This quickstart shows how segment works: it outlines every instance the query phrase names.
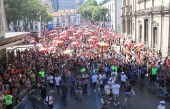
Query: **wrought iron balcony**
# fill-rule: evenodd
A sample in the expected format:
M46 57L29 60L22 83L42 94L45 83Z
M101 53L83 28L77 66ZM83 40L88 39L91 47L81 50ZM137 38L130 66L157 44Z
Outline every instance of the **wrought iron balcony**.
M147 9L146 7L145 12L151 12L152 11L152 7L148 8Z
M125 15L127 16L131 15L131 12L126 12Z
M131 13L132 15L136 14L136 11L132 11Z
M158 11L162 11L163 10L163 6L155 6L153 7L152 8L152 12Z
M148 0L138 0L137 4L138 3L142 3L143 2L150 1Z
M144 9L141 9L136 11L136 14L140 14L144 12L157 12L166 10L170 10L170 6L156 6L148 8ZM132 14L133 14L133 13L132 12Z
M145 9L139 9L141 10L137 10L136 13L139 14L145 12Z

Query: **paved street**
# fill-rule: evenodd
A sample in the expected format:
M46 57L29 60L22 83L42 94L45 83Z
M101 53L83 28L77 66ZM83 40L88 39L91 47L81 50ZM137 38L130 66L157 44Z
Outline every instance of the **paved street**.
M120 94L120 104L116 106L114 106L113 101L112 99L111 103L107 105L109 109L130 109L157 109L155 108L159 105L159 101L161 100L165 100L166 102L166 109L170 109L170 102L170 98L163 95L163 91L157 88L157 86L148 85L148 83L149 85L148 80L144 86L139 83L139 82L135 85L134 90L136 94L135 96L132 96L132 105L130 106L126 105L124 108L122 105L123 100L124 102L124 91L122 90ZM55 101L54 105L54 109L74 109L78 108L85 109L100 109L102 105L102 101L100 95L98 91L94 93L91 89L90 87L89 89L89 93L83 95L83 99L82 101L78 101L75 99L70 97L70 93L68 96L68 103L65 107L62 103L60 99L60 96L55 93L54 92ZM29 102L27 98L17 109L32 109L30 102ZM47 109L49 108L42 103L40 103L40 109Z

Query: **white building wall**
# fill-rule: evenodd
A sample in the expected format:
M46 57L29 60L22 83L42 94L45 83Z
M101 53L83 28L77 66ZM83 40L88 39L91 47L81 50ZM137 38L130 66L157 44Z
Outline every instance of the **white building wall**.
M128 22L129 19L131 23L130 24L126 23L121 23L124 25L121 27L125 27L125 30L123 30L124 34L124 36L128 39L129 37L127 36L131 36L131 38L137 42L141 42L147 45L145 46L148 47L153 50L161 50L163 55L165 56L169 54L170 54L170 15L168 11L169 8L170 10L170 0L151 0L147 1L139 0L131 0L130 4L128 4L128 1L130 0L124 0L122 4L122 22L125 18L125 22ZM147 18L148 20L148 38L145 38L146 31L145 27L146 27L145 23ZM157 33L158 34L154 35L154 29L157 28ZM142 26L142 31L140 31L140 26ZM127 14L127 12L130 12L130 14ZM128 30L130 27L130 33ZM141 33L141 38L140 36Z
M122 0L111 0L109 1L102 6L106 6L104 7L108 8L109 12L108 11L109 15L109 22L106 21L105 23L107 27L111 27L112 28L116 30L114 31L120 32L121 28L122 21L121 18L121 12ZM105 15L104 17L106 17Z

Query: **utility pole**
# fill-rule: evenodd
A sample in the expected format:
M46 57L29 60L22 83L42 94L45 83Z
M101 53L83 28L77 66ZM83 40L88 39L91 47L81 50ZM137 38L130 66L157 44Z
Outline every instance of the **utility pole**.
M39 26L39 34L37 35L41 36L42 23L42 16L40 11L36 14L39 15L39 21L40 19Z

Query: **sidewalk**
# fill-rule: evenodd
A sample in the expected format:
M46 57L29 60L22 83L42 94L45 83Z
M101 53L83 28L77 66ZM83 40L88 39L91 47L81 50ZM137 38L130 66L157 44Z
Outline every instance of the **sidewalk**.
M156 81L154 85L149 85L150 81L147 77L145 80L145 84L144 85L152 91L153 91L160 96L162 96L167 97L163 94L166 92L167 92L167 87L162 88L161 86L159 89L159 85ZM170 97L170 94L167 95ZM138 81L137 80L137 82L138 82Z

